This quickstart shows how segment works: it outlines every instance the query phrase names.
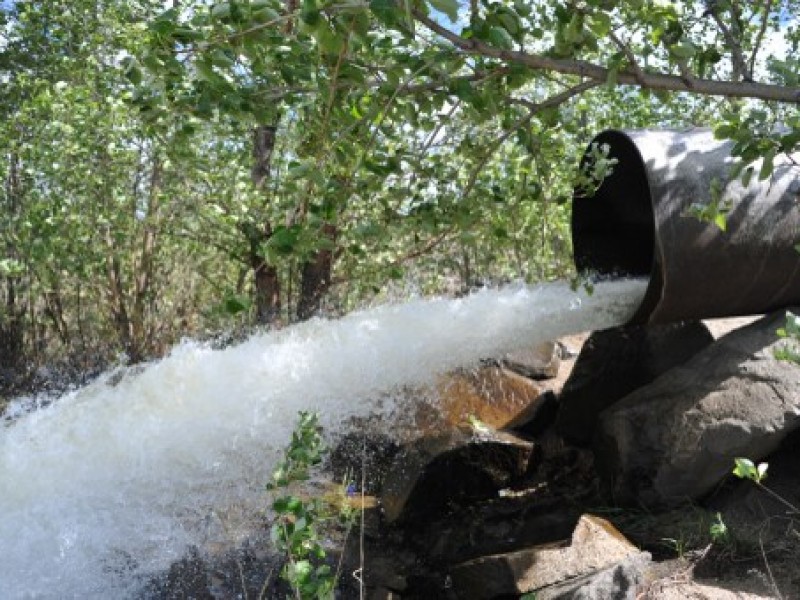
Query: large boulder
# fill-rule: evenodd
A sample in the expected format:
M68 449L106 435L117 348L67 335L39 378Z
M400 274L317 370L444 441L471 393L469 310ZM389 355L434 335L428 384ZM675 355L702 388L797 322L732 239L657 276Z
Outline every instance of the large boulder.
M713 342L713 337L701 322L686 322L673 324L650 326L625 326L593 333L583 346L574 368L562 391L556 424L558 433L571 442L586 445L592 440L600 413L636 389L647 384L663 373L687 360Z
M776 331L784 322L784 313L776 313L725 336L681 366L675 367L648 385L630 394L601 415L595 446L596 465L606 486L617 502L636 502L652 506L666 505L705 495L731 470L736 457L762 458L777 448L785 436L800 425L800 366L775 359L774 352L780 343Z

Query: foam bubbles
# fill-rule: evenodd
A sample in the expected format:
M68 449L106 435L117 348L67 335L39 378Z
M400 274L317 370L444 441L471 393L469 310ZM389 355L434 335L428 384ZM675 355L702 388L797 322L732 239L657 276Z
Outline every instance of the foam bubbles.
M562 283L484 291L459 299L429 299L379 307L332 321L315 320L280 331L256 335L240 345L219 351L190 341L175 348L169 356L110 386L104 378L18 419L0 431L0 598L103 598L133 596L149 575L167 567L191 546L233 542L239 531L219 515L242 515L241 532L247 529L247 515L257 515L267 502L263 488L278 452L288 441L299 410L319 410L323 426L332 431L348 418L382 412L387 416L398 407L381 395L401 386L425 384L440 372L570 333L612 326L628 320L644 295L645 281L624 280L597 284L591 297Z

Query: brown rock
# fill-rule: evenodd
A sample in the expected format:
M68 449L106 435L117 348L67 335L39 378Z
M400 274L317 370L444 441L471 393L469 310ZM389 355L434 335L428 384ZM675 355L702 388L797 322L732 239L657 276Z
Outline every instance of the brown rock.
M425 410L419 411L417 422L421 430L438 431L442 425L453 427L462 425L475 418L493 428L503 428L519 417L520 413L534 411L543 389L534 381L501 367L484 367L477 369L452 373L440 378L431 397L432 406Z

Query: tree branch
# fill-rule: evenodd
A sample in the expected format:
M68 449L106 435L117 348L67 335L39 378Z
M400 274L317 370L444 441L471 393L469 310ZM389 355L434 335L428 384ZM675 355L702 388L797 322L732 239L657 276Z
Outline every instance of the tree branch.
M490 158L509 137L521 127L525 126L537 113L548 108L553 108L562 104L571 98L592 88L601 85L601 82L590 80L576 85L539 103L534 103L524 99L512 99L513 102L523 105L529 110L529 114L523 117L509 127L492 145L475 167L462 193L462 200L468 197L475 185L479 174Z
M752 70L748 66L744 58L743 51L741 45L741 31L736 16L732 14L731 27L729 28L721 16L719 11L715 3L708 9L707 13L711 15L723 35L726 44L731 52L732 72L733 77L737 80L742 78L746 81L752 81L753 77Z
M625 43L611 30L608 35L621 52L623 52L636 79L637 83L644 86L645 77L644 73L638 64L629 46Z
M702 95L762 99L796 104L800 103L800 88L792 88L776 85L748 82L722 81L694 78L688 83L683 77L660 73L643 73L641 82L633 69L629 67L618 72L616 82L654 90L689 92ZM465 39L438 24L418 10L411 11L415 19L466 53L475 54L524 65L537 70L554 71L561 73L585 77L600 83L607 81L609 69L587 61L575 59L559 59L541 55L511 50L503 50L476 39Z
M765 0L764 15L759 32L758 33L755 41L750 59L749 66L750 73L754 73L756 58L768 26L769 16L772 9L773 0Z

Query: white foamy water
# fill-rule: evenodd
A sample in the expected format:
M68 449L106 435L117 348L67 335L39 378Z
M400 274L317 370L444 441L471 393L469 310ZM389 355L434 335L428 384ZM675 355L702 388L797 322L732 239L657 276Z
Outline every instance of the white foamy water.
M20 417L0 431L0 598L119 598L134 595L146 577L165 568L193 545L201 546L227 536L221 515L236 511L257 513L267 502L263 489L276 455L287 444L299 410L318 410L325 428L332 431L350 417L397 410L384 396L400 386L426 384L438 373L565 334L613 326L628 320L642 299L646 284L642 279L600 283L590 297L561 283L483 291L461 299L416 300L355 313L336 321L312 321L277 332L256 335L243 344L219 351L192 342L179 345L169 356L112 386L101 380L69 394L45 408Z

